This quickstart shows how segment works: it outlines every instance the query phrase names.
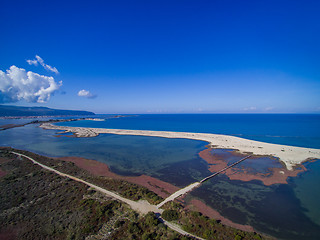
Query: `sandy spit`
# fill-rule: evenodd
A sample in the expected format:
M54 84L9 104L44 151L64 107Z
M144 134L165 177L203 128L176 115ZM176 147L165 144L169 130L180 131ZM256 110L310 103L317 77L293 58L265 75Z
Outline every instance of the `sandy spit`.
M288 170L292 170L294 166L310 159L320 159L320 149L315 149L273 144L250 140L232 136L226 135L202 133L177 132L159 131L135 130L110 129L96 128L69 127L57 126L49 123L45 123L40 126L45 129L52 129L61 130L74 133L78 137L93 137L102 134L134 135L159 137L170 138L181 138L205 141L214 148L231 149L235 149L242 153L251 153L255 155L262 155L273 156L277 158L285 164Z

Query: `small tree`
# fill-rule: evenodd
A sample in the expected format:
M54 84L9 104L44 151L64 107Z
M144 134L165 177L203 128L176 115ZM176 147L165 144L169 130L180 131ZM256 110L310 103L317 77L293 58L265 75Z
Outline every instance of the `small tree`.
M164 210L164 211L161 216L166 220L169 221L178 220L180 218L180 214L175 210Z

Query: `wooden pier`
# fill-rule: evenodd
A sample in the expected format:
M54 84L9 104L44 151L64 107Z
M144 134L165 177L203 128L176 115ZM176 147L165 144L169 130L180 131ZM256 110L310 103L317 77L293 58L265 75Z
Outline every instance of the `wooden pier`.
M225 171L230 168L238 164L247 159L251 157L253 155L248 155L250 156L247 156L232 164L228 166L213 174L201 180L200 183L202 183L216 176L224 171Z

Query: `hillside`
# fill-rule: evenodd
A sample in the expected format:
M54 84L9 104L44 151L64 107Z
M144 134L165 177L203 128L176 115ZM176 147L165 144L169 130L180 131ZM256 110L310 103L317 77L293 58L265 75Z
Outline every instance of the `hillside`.
M96 115L92 112L85 111L67 110L53 109L45 107L24 107L18 106L0 105L0 117L17 116L56 116L77 115Z
M25 158L17 157L12 151L25 154L40 163L89 182L118 194L125 198L135 201L144 199L153 204L160 203L163 199L144 187L122 180L93 175L71 162L46 157L29 152L0 146L0 239L88 239L135 239L140 240L151 239L192 240L192 237L181 235L167 227L155 213L140 214L130 209L128 205L102 193L91 187L79 182L44 169ZM218 220L210 219L195 211L190 211L177 202L173 202L165 204L162 218L175 224L181 225L183 229L209 240L214 239L270 240L269 236L263 236L254 232L246 232L225 226Z
M123 203L107 196L83 184L47 171L25 159L21 158L9 153L8 148L0 148L0 239L12 240L17 239L27 240L32 239L73 239L77 240L106 239L170 239L183 240L190 239L170 230L158 220L154 213L149 213L145 215L139 215ZM101 185L107 186L127 197L136 200L142 197L147 198L153 198L157 195L144 188L124 181L105 178L95 177L78 168L72 163L44 157L29 153L40 162L62 169L66 172L71 173Z

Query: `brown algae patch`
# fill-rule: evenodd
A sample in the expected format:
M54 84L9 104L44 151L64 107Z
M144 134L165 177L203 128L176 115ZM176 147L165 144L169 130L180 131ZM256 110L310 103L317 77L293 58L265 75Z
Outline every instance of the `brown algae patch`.
M262 181L264 185L268 186L274 184L280 183L281 184L287 184L288 177L296 177L300 173L306 171L306 168L302 165L296 166L293 170L289 170L284 166L279 163L276 159L270 157L260 156L253 156L246 160L242 163L226 170L224 173L231 180L249 181L256 180ZM226 154L215 154L214 150L207 148L199 153L199 156L206 161L209 165L209 171L214 173L228 166L228 158L238 157L242 157L246 156L235 151L228 152L228 150ZM268 157L268 162L263 166L261 168L261 163L267 159ZM250 164L246 163L246 161L250 161ZM254 168L256 164L257 169Z
M104 163L93 160L77 157L60 157L59 159L66 161L69 161L74 163L79 167L86 170L92 174L96 176L103 176L112 178L117 179L125 180L129 182L137 184L145 187L162 197L165 198L180 189L179 188L171 184L152 177L146 175L134 176L122 176L112 172L109 167L109 166Z

